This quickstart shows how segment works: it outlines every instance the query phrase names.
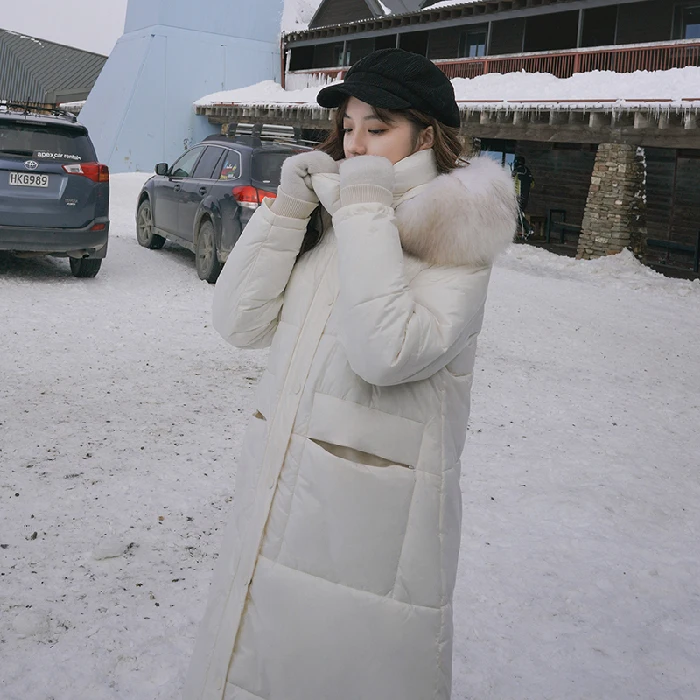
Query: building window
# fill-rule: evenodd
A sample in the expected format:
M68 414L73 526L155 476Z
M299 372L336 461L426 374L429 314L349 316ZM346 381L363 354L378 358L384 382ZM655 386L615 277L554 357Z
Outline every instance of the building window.
M700 5L678 9L682 12L682 31L681 38L686 39L700 39Z
M486 55L486 47L487 33L486 29L474 29L465 31L460 34L459 45L459 58L465 58L480 57Z
M333 46L333 66L343 66L345 58L343 49L344 49L343 44L337 44Z

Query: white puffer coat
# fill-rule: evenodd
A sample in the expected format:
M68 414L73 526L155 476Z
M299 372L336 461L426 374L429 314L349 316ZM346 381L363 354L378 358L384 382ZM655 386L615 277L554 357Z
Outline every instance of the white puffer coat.
M465 438L477 334L480 330L492 260L513 238L516 207L511 177L500 166L483 157L450 174L437 176L433 151L422 151L397 164L394 207L371 203L339 207L338 175L313 175L313 186L334 223L316 247L295 262L308 221L273 214L267 201L257 211L230 256L215 290L214 325L236 347L271 347L269 365L260 382L236 479L232 521L227 529L185 690L185 700L447 700L451 693L452 596L458 560L461 515L460 458Z

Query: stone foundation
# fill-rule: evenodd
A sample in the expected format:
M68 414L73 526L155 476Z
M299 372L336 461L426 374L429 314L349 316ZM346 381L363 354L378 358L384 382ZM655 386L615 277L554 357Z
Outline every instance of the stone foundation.
M643 154L638 154L636 146L625 144L608 144L599 145L588 195L578 247L577 257L587 259L618 253L627 247L638 252L646 231L645 172Z

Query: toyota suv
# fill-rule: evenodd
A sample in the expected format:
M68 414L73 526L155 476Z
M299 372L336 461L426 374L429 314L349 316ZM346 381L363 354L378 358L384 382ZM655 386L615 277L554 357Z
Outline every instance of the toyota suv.
M107 252L109 228L109 171L106 165L98 163L95 151L86 128L77 122L75 116L60 110L41 111L29 106L0 102L0 250L68 257L72 274L77 277L95 277Z

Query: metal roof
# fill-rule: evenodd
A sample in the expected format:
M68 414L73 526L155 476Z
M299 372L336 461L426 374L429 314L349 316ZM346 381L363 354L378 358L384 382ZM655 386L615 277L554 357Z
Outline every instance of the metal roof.
M0 99L46 103L84 99L92 88L108 57L99 54L6 30L0 29Z

